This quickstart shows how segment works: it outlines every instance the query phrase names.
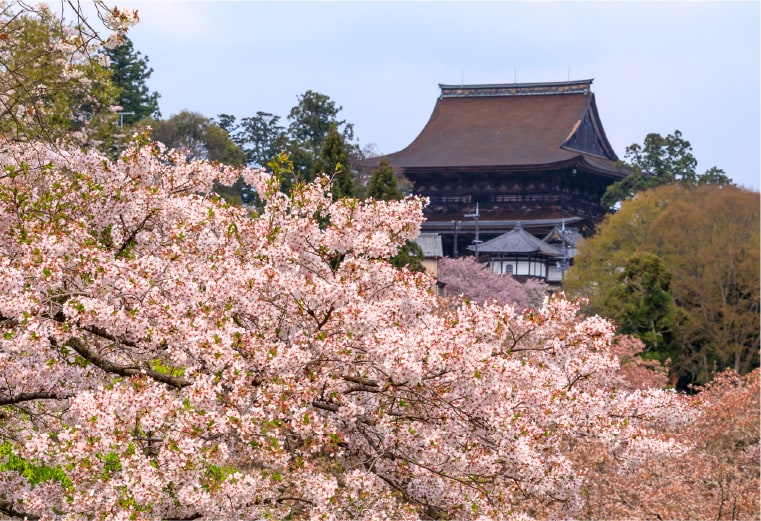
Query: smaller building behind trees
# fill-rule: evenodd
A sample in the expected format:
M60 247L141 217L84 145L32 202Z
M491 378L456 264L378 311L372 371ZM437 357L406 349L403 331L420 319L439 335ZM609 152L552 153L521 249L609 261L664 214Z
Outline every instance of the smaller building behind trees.
M577 229L567 229L564 222L559 226L555 226L542 240L524 229L519 222L511 231L481 244L469 246L468 250L476 255L479 262L486 262L495 275L510 275L524 281L530 278L557 285L561 284L565 273L576 252L576 244L583 239Z

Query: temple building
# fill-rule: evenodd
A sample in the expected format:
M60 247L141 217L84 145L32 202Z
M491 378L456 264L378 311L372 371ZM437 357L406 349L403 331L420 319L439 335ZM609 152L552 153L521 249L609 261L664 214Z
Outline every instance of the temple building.
M511 275L520 280L531 278L541 279L551 285L561 284L565 273L577 252L577 245L583 238L577 229L566 228L564 221L560 226L556 226L542 239L528 232L519 224L510 231L488 241L468 246L468 250L474 253L479 261L488 264L493 273Z
M428 233L438 233L442 239L443 255L453 257L469 253L468 246L493 239L518 227L541 239L562 223L571 226L583 236L590 234L609 209L599 203L607 187L628 174L618 163L618 158L605 135L591 87L592 80L566 82L475 85L440 85L441 92L428 122L414 141L403 150L384 156L391 166L410 181L413 193L427 196L431 203L424 211L426 219L421 231ZM383 157L369 159L368 166L377 167Z

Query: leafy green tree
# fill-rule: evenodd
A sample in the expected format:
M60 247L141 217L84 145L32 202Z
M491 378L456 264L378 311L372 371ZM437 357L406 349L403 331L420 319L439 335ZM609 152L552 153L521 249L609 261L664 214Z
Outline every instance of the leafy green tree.
M379 167L372 172L368 186L367 193L367 197L379 200L399 200L403 199L404 195L399 188L396 176L392 168L386 159L382 159Z
M245 162L245 154L232 140L226 131L215 124L209 119L197 113L184 111L165 120L142 120L152 127L152 137L170 148L179 149L185 152L190 159L203 159L232 166L243 166ZM247 187L241 177L233 185L229 186L216 183L213 189L230 204L240 205L244 203L244 196L247 192Z
M133 43L130 39L125 37L122 44L104 51L109 60L109 67L112 73L111 80L120 91L117 104L121 107L121 112L134 114L125 114L121 115L123 124L129 125L148 117L159 118L161 116L158 103L159 93L150 91L146 83L154 70L148 66L148 57L135 50Z
M624 202L617 213L608 215L592 237L586 239L578 245L578 252L571 267L565 276L563 284L564 290L572 296L586 298L588 302L585 308L589 313L611 316L611 311L606 304L604 296L617 284L620 273L641 245L649 241L649 235L652 224L668 203L677 197L682 187L668 186L660 189L657 196L650 196L645 192L639 197Z
M234 136L237 130L238 126L237 120L236 116L229 114L220 114L214 119L214 123L227 132L230 136L235 142L235 138Z
M228 134L222 129L216 125L210 122L206 128L204 137L204 141L207 151L207 159L232 166L243 166L245 163L245 155L241 149L233 142Z
M702 175L698 177L697 182L699 184L708 184L722 186L731 186L735 184L726 174L722 168L712 167Z
M215 161L232 166L242 166L245 162L245 155L225 131L209 119L195 112L184 111L165 120L145 120L152 128L152 134L154 139L163 143L168 147L184 150L189 159L206 159L210 161Z
M730 367L743 375L759 365L759 312L761 305L759 274L759 194L732 186L700 185L674 183L641 192L634 199L623 202L619 211L607 217L595 235L582 243L564 282L564 288L570 295L588 298L587 312L617 318L622 329L636 333L653 348L668 354L671 345L676 345L677 355L671 370L680 378L680 386L708 381L714 371ZM667 292L673 297L674 314L669 314ZM651 329L647 323L647 313L654 313L655 323ZM663 265L661 270L656 261L644 254L656 255Z
M15 140L42 140L51 142L62 140L85 146L103 146L113 132L116 117L109 109L116 99L117 90L111 81L109 72L82 42L82 33L53 14L47 6L41 5L33 11L29 8L13 14L10 6L4 6L0 12L0 134Z
M664 137L656 133L647 134L643 145L633 144L626 148L624 165L633 172L625 178L609 186L602 198L602 204L612 207L621 202L632 198L639 192L665 184L680 183L691 185L702 184L730 185L734 184L724 171L714 166L702 175L696 174L697 161L692 153L692 145L684 138L678 129L672 134Z
M244 201L244 193L246 193L247 186L241 176L231 185L225 185L218 182L214 183L214 191L221 196L224 200L230 204L238 206L253 202L259 203L257 198L252 202L248 196Z

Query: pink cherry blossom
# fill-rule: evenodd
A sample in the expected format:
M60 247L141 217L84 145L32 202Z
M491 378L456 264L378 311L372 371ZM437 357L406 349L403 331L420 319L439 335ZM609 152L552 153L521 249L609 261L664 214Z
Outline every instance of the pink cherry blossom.
M673 392L654 389L629 390L617 375L621 363L611 349L614 327L601 317L580 318L577 303L559 297L527 311L494 302L445 307L435 298L429 276L393 268L386 260L419 232L425 200L414 197L395 202L334 200L324 177L285 196L267 172L250 169L239 171L195 161L151 143L130 148L118 161L78 150L59 151L35 144L4 143L0 152L0 437L13 453L33 466L59 470L39 483L13 469L0 467L0 510L51 519L256 519L260 518L381 519L455 518L524 520L533 517L571 517L583 511L585 470L572 456L575 447L593 440L627 466L686 448L662 436L661 426L677 426L691 421L691 409ZM242 174L267 204L255 218L209 193L215 180L230 184Z

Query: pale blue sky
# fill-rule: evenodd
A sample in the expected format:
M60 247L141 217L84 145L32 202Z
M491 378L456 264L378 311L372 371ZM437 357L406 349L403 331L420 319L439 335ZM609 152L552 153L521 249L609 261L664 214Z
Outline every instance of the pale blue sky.
M357 141L384 154L406 147L423 128L432 111L442 83L508 83L594 79L593 86L605 131L618 155L623 158L626 147L654 131L665 135L677 129L691 142L700 173L712 166L722 167L737 183L759 190L761 72L760 2L361 2L149 1L121 0L117 5L139 9L141 22L130 34L137 50L148 56L154 71L148 86L161 94L160 107L165 118L187 108L212 118L222 112L245 118L261 110L281 116L283 125L298 96L311 89L327 95L343 109L339 116L354 124Z

